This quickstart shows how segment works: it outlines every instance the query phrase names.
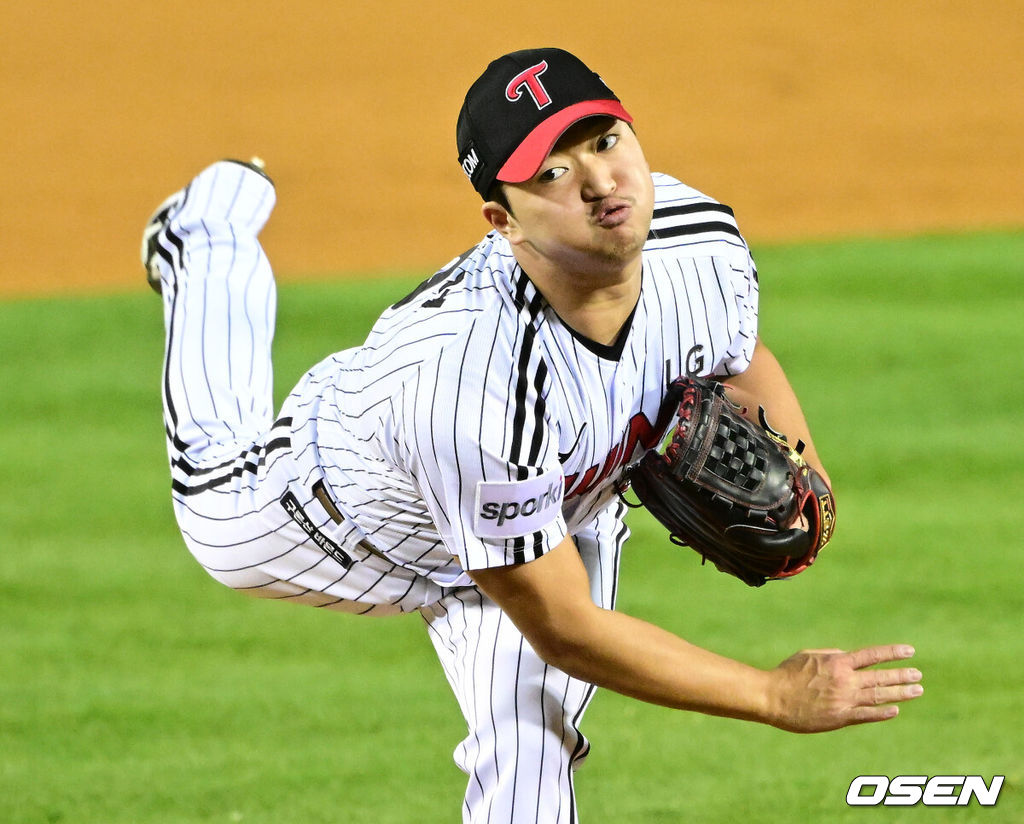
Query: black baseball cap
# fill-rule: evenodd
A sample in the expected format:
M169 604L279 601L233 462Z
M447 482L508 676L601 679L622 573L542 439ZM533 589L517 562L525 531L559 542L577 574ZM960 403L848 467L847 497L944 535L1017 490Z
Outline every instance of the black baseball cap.
M561 135L576 121L595 115L607 115L632 123L632 118L604 82L577 57L561 49L542 48L517 51L494 60L468 91L457 121L457 143L459 164L478 193L485 198L496 181L523 182L535 174Z

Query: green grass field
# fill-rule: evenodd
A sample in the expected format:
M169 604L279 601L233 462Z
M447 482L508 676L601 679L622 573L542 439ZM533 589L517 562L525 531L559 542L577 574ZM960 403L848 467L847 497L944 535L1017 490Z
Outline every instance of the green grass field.
M1020 519L1024 468L1024 233L754 248L762 275L762 335L789 370L836 485L840 531L814 569L792 581L754 590L707 567L693 553L670 546L642 512L633 517L634 536L623 561L620 607L718 651L767 668L800 648L910 641L916 646L927 692L894 722L810 737L643 705L606 692L598 695L583 726L595 747L577 782L583 823L1024 822L1024 638ZM418 618L369 620L244 598L213 583L187 555L171 517L159 398L162 323L159 303L140 282L138 294L98 298L8 301L0 306L0 820L14 824L190 824L194 822L427 824L458 821L464 779L449 758L464 726ZM280 395L319 357L360 341L380 308L404 294L419 277L281 287L276 358ZM847 808L845 792L857 774L1005 774L1006 783L996 808Z

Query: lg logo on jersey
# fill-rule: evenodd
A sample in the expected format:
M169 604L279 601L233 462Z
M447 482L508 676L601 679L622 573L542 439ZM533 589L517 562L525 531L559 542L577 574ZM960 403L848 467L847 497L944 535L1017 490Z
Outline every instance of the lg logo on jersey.
M931 777L918 775L914 776L895 776L891 780L885 776L859 776L852 781L846 797L847 804L851 806L913 806L920 803L924 806L968 806L973 795L981 806L994 806L998 799L1005 776L996 775L988 785L982 776L963 776L938 775Z
M686 356L686 375L692 377L699 376L703 374L705 368L704 347L698 343L690 349Z

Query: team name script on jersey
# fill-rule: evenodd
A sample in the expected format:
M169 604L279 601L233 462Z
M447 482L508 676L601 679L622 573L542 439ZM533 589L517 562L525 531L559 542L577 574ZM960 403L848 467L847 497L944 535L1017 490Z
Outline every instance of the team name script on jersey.
M584 494L591 490L633 459L638 450L646 450L656 445L668 424L671 417L671 410L663 409L656 423L652 424L642 412L635 414L630 420L625 436L609 453L601 462L592 466L583 472L565 475L565 497L569 498Z

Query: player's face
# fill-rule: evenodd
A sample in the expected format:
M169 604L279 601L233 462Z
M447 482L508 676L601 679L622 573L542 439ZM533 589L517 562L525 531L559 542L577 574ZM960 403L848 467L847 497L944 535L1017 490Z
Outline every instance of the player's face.
M654 192L649 167L637 138L627 123L607 117L591 117L577 123L564 134L533 178L523 184L505 184L511 212L504 227L497 226L519 252L524 268L546 264L571 275L618 273L638 266L640 252L647 238L653 210Z

